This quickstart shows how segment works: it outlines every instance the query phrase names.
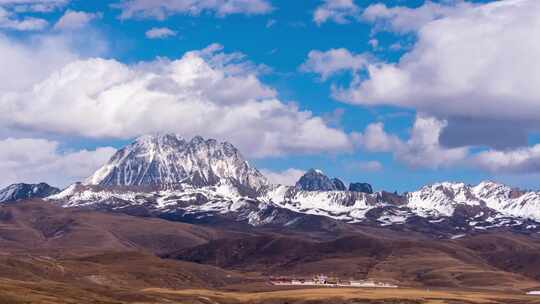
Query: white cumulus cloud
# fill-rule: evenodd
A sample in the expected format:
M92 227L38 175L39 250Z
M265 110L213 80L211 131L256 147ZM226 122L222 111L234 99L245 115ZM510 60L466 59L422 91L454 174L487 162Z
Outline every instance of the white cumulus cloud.
M60 30L74 30L83 28L87 25L93 20L101 17L101 14L97 13L90 13L81 11L77 11L67 10L61 18L57 22L54 27L55 29Z
M4 6L9 8L19 13L33 12L44 13L53 11L61 8L65 6L69 3L69 0L0 0L0 6Z
M116 6L122 10L120 19L127 19L137 17L154 18L162 20L171 15L177 14L198 15L206 11L212 12L219 16L225 16L233 14L238 14L253 15L269 13L273 9L271 4L266 0L125 0Z
M455 1L438 3L427 1L422 5L416 8L402 7L389 7L382 3L373 4L367 7L361 14L361 19L365 21L375 23L380 30L389 30L402 33L410 32L418 30L431 21L444 18L451 16L458 15L463 11L473 8L476 5L464 1L459 0Z
M324 0L322 4L317 7L313 15L313 21L319 25L326 22L331 21L341 24L350 22L350 21L358 18L360 14L360 8L351 0Z
M45 79L54 71L75 60L79 57L72 52L66 41L61 37L50 36L37 38L33 40L30 44L14 40L0 34L0 74L0 96L6 95L10 92L27 90L36 83Z
M418 39L411 51L404 55L398 63L372 63L366 67L367 79L351 84L350 88L337 90L335 94L336 98L351 103L366 105L393 105L411 108L440 117L461 117L507 121L528 121L540 126L540 118L537 114L540 110L540 86L536 85L540 80L540 58L534 54L540 53L540 40L530 38L540 36L540 2L532 0L505 0L471 7L455 6L452 12L430 21L419 23L417 33Z
M342 57L339 70L327 60L318 71L324 78L332 76L335 71L350 70L354 78L346 88L333 86L333 97L348 103L369 106L388 105L412 109L436 121L419 120L415 123L411 139L406 142L384 131L381 124L370 125L362 136L365 148L373 150L395 151L396 158L409 163L436 167L444 164L445 159L456 160L463 159L468 147L488 148L488 150L469 157L469 164L494 172L535 171L540 170L536 164L536 146L527 146L527 135L540 131L540 85L540 58L534 54L540 54L540 40L531 38L540 35L540 2L532 0L505 0L486 3L473 3L462 1L453 1L436 3L428 1L416 8L372 4L362 12L361 20L374 24L374 31L390 31L400 34L414 33L415 40L398 62L386 62L367 57L367 61L358 69L358 59ZM415 136L415 130L425 129L418 123L425 123L438 132L428 132L429 137ZM438 152L443 162L434 157ZM343 49L342 54L352 53ZM425 155L421 151L432 151ZM307 62L314 61L309 56Z
M94 150L83 150L62 152L59 148L60 144L55 141L51 141L43 139L27 138L7 138L0 141L0 170L2 174L0 177L0 187L4 187L12 183L21 182L35 183L40 182L46 182L52 185L62 187L67 185L73 182L82 180L88 176L105 163L106 163L116 150L110 147L101 147Z
M429 117L418 115L411 131L410 138L406 140L402 140L398 136L390 134L385 131L383 123L376 123L368 125L363 133L356 135L356 139L359 145L365 150L371 152L391 152L397 160L402 162L413 168L430 168L434 169L443 167L447 167L458 164L463 164L468 157L469 151L468 147L458 148L446 148L439 143L440 134L446 126L446 122L438 120L433 117Z
M351 169L357 169L366 172L377 172L382 170L383 168L383 164L378 161L360 161L358 162L354 162L350 165Z
M6 29L20 31L35 31L42 30L48 26L48 22L44 19L33 17L24 17L20 18L15 14L7 10L0 6L0 29Z
M162 39L173 36L176 36L177 34L176 32L170 29L165 27L160 27L162 28L153 28L149 30L145 33L146 37L150 39Z
M369 62L369 57L365 54L354 54L343 48L339 48L337 49L331 49L327 51L312 50L308 54L307 60L301 65L300 69L305 72L311 72L319 74L323 80L331 76L337 73L350 70L354 72L363 69Z
M290 168L282 171L274 171L266 169L262 169L261 171L268 179L271 183L291 186L296 184L296 183L305 172L306 171L294 168Z
M260 82L252 65L245 63L241 56L219 53L220 46L212 45L209 49L187 53L179 59L173 60L160 59L129 66L118 61L96 58L76 60L50 73L48 77L38 82L29 89L0 92L0 123L4 128L101 138L129 138L147 133L164 132L177 132L187 137L198 135L228 140L236 145L249 156L259 157L298 153L341 152L353 149L350 136L341 130L328 126L322 118L300 109L293 103L286 103L279 100L276 91Z
M473 159L473 163L479 167L495 173L501 172L506 173L521 173L540 172L540 143L533 146L503 151L491 150L478 153Z

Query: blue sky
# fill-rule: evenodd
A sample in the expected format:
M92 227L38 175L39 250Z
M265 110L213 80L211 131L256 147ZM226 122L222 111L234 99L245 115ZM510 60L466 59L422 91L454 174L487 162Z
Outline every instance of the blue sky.
M314 167L350 182L371 182L376 189L410 191L428 183L446 180L476 183L487 178L529 188L538 188L537 172L540 168L539 123L533 114L540 102L532 86L520 86L524 79L537 79L535 55L531 54L531 67L513 71L510 64L499 58L523 55L526 50L540 51L536 42L516 43L521 35L538 33L538 23L526 12L538 12L539 6L532 1L500 0L500 7L493 1L351 1L347 0L303 1L258 0L253 2L226 0L212 2L179 0L131 1L0 0L0 33L5 45L0 44L0 55L5 52L4 60L17 63L16 53L39 54L24 61L30 67L20 73L42 75L25 86L0 88L0 109L10 117L0 127L1 140L13 152L0 161L11 172L0 184L40 178L63 186L84 176L115 149L129 143L137 134L174 131L189 137L196 133L231 141L243 150L253 164L285 181L296 177L301 171ZM252 131L245 139L226 128L205 123L196 126L188 121L205 121L205 111L182 107L182 117L155 110L144 111L149 105L144 102L114 106L115 99L104 93L114 87L135 86L150 69L165 69L194 50L212 69L238 79L224 84L225 88L239 86L252 76L257 77L253 87L242 88L260 104L270 99L279 101L279 108L264 118L270 121L246 123L235 121L232 125ZM83 65L93 58L105 59L102 78L118 73L119 77L82 96L69 91L70 100L60 102L66 90L57 83L69 73L55 74L74 61L82 70L68 77L76 77L98 63ZM224 87L200 88L208 105L227 108L233 103L245 103L248 112L253 100L236 101L204 91ZM20 148L29 146L46 152L42 159L55 164L35 171L32 157L15 157ZM114 111L109 120L93 125L90 107L99 105L101 111ZM47 80L52 98L41 100L46 91L37 94L33 88ZM147 127L122 123L131 118L156 121ZM259 143L256 139L268 136L265 126L276 129L271 142ZM500 16L509 18L504 33L507 41L500 41ZM286 130L272 123L281 118L280 113L288 117ZM160 122L161 117L184 122L182 127ZM148 32L153 29L171 34L150 38ZM56 115L38 111L42 105L44 109L56 109ZM486 32L467 31L472 23ZM142 8L130 16L125 15L129 8ZM200 51L217 44L221 47L213 51ZM52 67L46 70L39 66L49 61ZM255 92L261 85L272 92ZM35 21L32 26L21 24L23 20ZM33 139L24 146L16 140ZM76 169L66 169L75 158ZM302 141L301 145L282 143L287 141ZM90 86L85 78L76 84ZM242 71L228 74L232 66ZM35 5L50 5L45 10ZM484 130L495 130L487 136ZM89 157L91 165L83 165ZM222 11L233 6L234 11Z

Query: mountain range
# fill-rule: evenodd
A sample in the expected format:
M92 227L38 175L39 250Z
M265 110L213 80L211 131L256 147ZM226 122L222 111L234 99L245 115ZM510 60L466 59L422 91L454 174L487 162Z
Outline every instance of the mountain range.
M198 136L188 140L174 134L143 136L116 152L109 161L83 182L74 184L60 192L46 188L43 184L34 187L36 197L41 197L62 207L72 207L119 212L135 215L153 216L193 223L241 223L253 226L286 227L290 228L308 226L313 222L335 221L351 224L375 226L429 232L449 237L465 233L504 228L527 233L540 230L540 192L519 190L502 184L487 181L474 185L446 182L427 185L416 191L401 194L383 191L374 192L369 183L357 182L347 185L337 177L328 177L321 170L310 169L292 186L271 184L261 172L251 165L232 144ZM0 198L27 198L33 195L27 191L33 186L14 185L0 192ZM15 187L20 187L19 192L12 192Z

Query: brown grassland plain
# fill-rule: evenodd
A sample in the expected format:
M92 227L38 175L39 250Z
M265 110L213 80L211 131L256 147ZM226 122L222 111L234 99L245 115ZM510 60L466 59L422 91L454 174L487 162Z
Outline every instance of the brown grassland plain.
M116 214L63 209L41 202L24 202L0 207L0 304L128 304L171 303L194 304L353 304L369 303L488 304L540 304L540 296L526 296L526 290L540 290L540 242L537 238L505 232L473 235L457 240L441 240L415 234L364 229L335 237L315 239L311 234L296 234L262 231L231 231L226 229ZM267 284L271 275L310 276L318 273L327 273L344 278L370 279L398 284L401 288L396 289L332 288L285 288Z
M118 304L136 303L140 304L161 303L208 304L289 304L297 303L310 304L418 304L540 304L540 297L492 291L471 291L438 289L436 290L407 288L386 289L378 288L314 288L270 290L260 292L246 291L230 291L211 289L178 289L148 288L140 290L116 290L104 288L98 289L92 289L53 283L44 283L40 284L0 279L0 304L20 304L24 303L61 304L111 303Z
M437 290L401 288L392 289L382 288L313 288L311 289L295 289L258 292L230 292L190 289L186 290L146 289L145 292L151 293L176 295L181 297L183 303L227 303L300 303L420 303L431 304L484 303L499 304L524 303L540 303L540 297L504 293L479 291Z

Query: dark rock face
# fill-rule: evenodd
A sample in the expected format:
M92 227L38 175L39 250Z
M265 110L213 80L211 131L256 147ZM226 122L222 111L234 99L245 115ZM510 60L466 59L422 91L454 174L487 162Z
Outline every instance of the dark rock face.
M332 181L335 187L335 190L342 191L346 191L347 189L345 185L341 180L337 178L333 178Z
M333 181L321 172L320 170L311 169L303 175L296 184L296 188L305 191L332 191L337 189Z
M355 192L359 192L371 194L373 193L373 190L371 185L367 183L351 183L349 187L349 191Z
M343 182L338 178L333 178L331 179L322 172L322 171L314 169L310 169L300 178L296 184L296 188L299 190L308 191L347 191L347 188ZM360 192L369 194L373 194L373 190L371 185L367 183L351 183L348 190L352 192Z
M399 194L385 191L381 191L376 194L378 198L378 199L396 206L402 206L407 204L407 197Z
M0 191L0 203L12 202L20 200L35 198L43 198L59 193L60 189L51 186L45 183L33 184L17 183L19 184L13 184L1 190Z

